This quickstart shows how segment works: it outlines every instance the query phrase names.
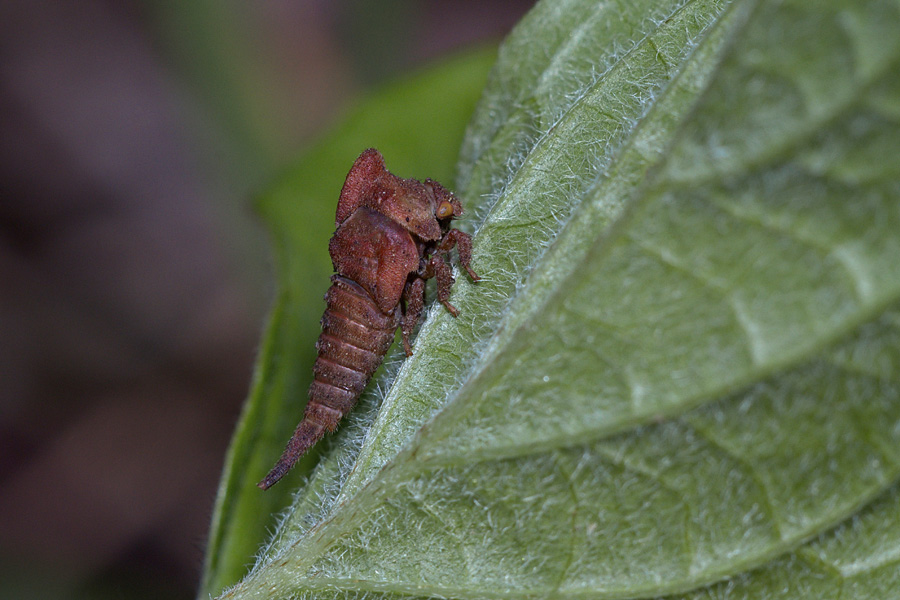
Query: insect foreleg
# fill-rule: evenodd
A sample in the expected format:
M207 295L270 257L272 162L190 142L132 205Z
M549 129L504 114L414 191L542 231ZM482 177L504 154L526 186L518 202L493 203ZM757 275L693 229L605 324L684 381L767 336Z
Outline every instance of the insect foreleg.
M479 281L480 277L470 268L470 264L472 255L472 245L471 238L468 234L456 229L451 229L445 234L437 248L437 252L442 253L446 253L456 247L458 252L460 266L465 269L468 274L473 281Z

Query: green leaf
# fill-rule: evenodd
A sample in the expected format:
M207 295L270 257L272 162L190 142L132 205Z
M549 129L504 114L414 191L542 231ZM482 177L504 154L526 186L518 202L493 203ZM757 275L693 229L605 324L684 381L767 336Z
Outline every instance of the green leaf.
M457 186L476 234L473 267L484 279L476 285L459 276L451 300L461 311L457 320L435 307L419 333L412 358L399 363L396 355L310 480L251 573L225 597L507 597L886 598L900 583L900 239L900 5L895 1L711 0L613 3L569 0L539 3L506 41L463 145Z
M255 486L278 457L302 414L312 373L324 295L332 269L326 246L334 230L334 213L341 184L354 159L368 146L380 147L396 170L451 181L458 147L496 52L491 48L465 54L386 87L359 102L328 136L307 152L257 204L272 232L279 276L279 290L261 348L252 389L227 456L212 523L200 598L206 598L237 582L246 572L259 548L279 522L274 516L289 503L292 489L314 465L323 444L302 461L284 483L264 493Z

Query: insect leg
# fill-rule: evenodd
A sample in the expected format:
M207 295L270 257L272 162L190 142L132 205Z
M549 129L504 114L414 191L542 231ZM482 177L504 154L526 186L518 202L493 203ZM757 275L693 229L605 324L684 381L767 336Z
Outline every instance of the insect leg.
M449 295L455 280L452 275L452 272L440 253L432 255L427 266L434 272L437 283L438 300L441 302L452 316L457 317L459 313L457 309L448 301Z
M471 260L472 250L471 236L457 229L451 229L445 235L438 246L437 251L442 253L451 251L455 245L459 255L459 263L467 272L470 277L473 281L479 281L480 277L471 269L469 265Z
M411 356L412 352L409 338L421 315L424 307L425 279L418 277L409 282L404 290L405 310L401 320L401 330L404 347L407 357Z

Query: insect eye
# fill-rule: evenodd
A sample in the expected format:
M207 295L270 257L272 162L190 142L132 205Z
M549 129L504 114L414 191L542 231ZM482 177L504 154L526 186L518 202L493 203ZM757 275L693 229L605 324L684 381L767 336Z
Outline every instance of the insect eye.
M445 200L441 202L436 211L436 215L439 219L443 219L452 216L454 212L453 206L450 202Z

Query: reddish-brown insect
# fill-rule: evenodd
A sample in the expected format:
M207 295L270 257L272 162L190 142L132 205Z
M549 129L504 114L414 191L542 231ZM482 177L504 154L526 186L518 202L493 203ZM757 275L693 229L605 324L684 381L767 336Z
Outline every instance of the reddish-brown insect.
M471 239L467 234L450 227L452 219L464 213L459 200L436 181L429 180L402 179L387 171L381 154L376 149L368 149L360 155L349 172L340 195L336 217L337 229L328 246L335 271L325 298L327 306L321 322L323 330L317 343L318 356L305 413L280 459L257 487L267 489L281 479L305 452L328 432L334 431L345 414L353 407L393 341L397 327L401 329L406 356L412 355L409 338L424 308L425 280L437 278L438 299L454 317L459 313L447 300L454 280L446 257L455 246L458 250L459 263L475 282L480 278L470 269Z

